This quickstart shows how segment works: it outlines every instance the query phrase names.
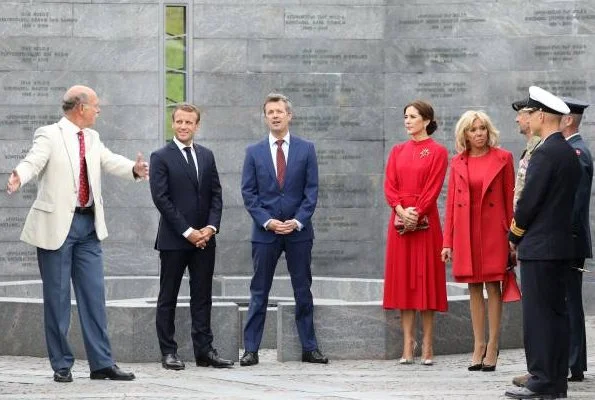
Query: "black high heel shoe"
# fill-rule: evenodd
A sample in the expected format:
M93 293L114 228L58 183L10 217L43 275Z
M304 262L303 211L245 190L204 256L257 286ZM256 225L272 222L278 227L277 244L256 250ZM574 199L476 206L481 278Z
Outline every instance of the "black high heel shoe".
M496 369L497 360L499 355L499 348L497 352L496 364L492 365L488 365L484 364L482 366L481 371L486 372L494 372Z
M468 368L468 371L478 371L482 370L483 366L483 360L485 357L487 353L487 346L485 350L480 363L470 365Z

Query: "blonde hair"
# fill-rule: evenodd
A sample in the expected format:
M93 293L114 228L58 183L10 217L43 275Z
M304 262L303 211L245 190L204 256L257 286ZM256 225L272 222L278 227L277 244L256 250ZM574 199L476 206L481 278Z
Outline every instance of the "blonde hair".
M479 110L480 111L469 110L462 114L455 127L455 147L458 153L462 153L468 149L465 133L471 128L475 120L479 120L486 126L488 134L488 147L494 147L498 146L500 133L496 128L487 114L483 111Z

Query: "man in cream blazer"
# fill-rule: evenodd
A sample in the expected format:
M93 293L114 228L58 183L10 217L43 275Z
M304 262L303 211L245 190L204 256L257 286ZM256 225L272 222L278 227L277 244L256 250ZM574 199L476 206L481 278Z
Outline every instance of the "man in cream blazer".
M27 155L12 172L7 185L8 192L12 193L36 177L38 181L37 196L27 217L20 239L37 247L37 258L43 285L45 334L49 357L56 382L72 382L71 370L74 360L67 338L70 322L70 284L71 278L76 297L83 336L92 379L133 380L134 374L121 371L113 360L107 331L102 254L100 243L107 235L101 191L101 170L132 181L148 176L148 165L139 153L136 163L107 149L101 141L98 132L91 129L100 111L98 97L92 89L84 86L72 86L64 96L62 106L65 115L59 122L36 129L33 145Z

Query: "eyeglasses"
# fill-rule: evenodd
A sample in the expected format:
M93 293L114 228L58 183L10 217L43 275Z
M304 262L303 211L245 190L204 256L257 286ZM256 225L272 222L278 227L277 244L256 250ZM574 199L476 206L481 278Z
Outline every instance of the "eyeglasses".
M83 108L90 107L94 108L96 110L100 109L99 108L99 104L93 104L85 103L81 103L81 104Z

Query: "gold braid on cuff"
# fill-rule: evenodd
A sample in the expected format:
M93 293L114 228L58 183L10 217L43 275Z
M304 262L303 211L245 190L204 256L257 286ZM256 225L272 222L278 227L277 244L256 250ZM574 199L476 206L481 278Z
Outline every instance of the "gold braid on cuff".
M510 229L512 233L516 236L521 237L525 234L526 230L524 229L519 228L516 224L516 222L514 218L513 218Z

